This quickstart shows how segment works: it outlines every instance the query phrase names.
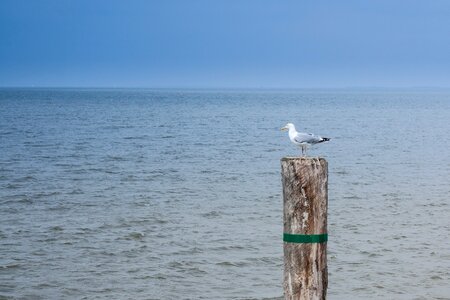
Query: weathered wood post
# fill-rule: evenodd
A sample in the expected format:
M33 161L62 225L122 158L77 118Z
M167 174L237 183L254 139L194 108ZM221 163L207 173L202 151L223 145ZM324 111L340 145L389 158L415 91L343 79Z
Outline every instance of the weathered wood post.
M283 236L284 246L284 293L285 299L326 299L328 281L327 262L327 239L328 165L326 160L322 158L300 157L286 157L281 159L283 195L284 232Z

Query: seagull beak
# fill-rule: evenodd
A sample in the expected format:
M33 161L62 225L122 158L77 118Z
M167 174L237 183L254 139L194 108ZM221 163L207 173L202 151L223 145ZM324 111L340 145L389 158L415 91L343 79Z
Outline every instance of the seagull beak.
M279 130L284 131L285 131L289 128L286 127L283 127Z

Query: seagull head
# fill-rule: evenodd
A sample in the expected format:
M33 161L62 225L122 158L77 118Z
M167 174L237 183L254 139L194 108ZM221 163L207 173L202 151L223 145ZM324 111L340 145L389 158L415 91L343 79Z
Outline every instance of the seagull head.
M281 131L284 131L294 129L295 131L295 127L294 124L290 123L288 123L283 127L282 126Z

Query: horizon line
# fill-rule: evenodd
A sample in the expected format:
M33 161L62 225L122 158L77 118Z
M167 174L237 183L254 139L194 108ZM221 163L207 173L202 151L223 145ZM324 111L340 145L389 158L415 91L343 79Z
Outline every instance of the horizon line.
M190 90L316 90L357 89L363 90L374 89L394 90L403 89L420 89L418 90L436 89L441 90L450 89L450 86L327 86L319 87L315 86L307 87L269 87L261 86L257 87L253 86L213 86L209 87L205 86L155 86L118 86L110 85L88 86L79 86L75 85L63 86L57 86L45 85L39 86L31 85L25 86L19 85L1 86L0 84L0 89L146 89L163 90L174 89L183 90L181 89Z

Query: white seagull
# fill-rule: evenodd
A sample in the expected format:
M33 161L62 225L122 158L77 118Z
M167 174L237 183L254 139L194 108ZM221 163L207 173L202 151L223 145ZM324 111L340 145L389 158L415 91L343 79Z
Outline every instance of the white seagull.
M288 123L285 127L281 128L282 131L289 130L289 137L292 143L293 143L301 147L303 156L306 155L306 151L309 146L320 143L325 142L330 140L330 138L323 137L315 135L311 133L300 133L296 131L294 124L290 123Z

